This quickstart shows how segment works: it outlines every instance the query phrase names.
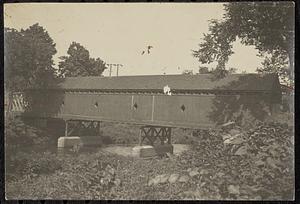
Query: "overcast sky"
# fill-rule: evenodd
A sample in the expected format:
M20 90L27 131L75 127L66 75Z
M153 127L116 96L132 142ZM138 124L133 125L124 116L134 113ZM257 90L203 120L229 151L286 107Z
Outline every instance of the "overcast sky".
M191 54L191 49L197 49L204 32L205 34L208 30L209 19L221 19L224 12L222 3L179 3L175 4L159 3L135 3L119 4L113 3L56 4L54 3L29 3L25 4L6 4L4 8L5 12L4 19L5 27L9 27L18 29L27 28L33 24L38 23L46 29L56 44L57 54L53 57L57 67L58 61L58 57L66 54L68 47L72 41L78 42L88 49L92 57L99 57L107 63L119 63L123 64L123 68L119 71L119 75L130 75L167 74L179 74L186 69L191 69L196 73L200 64ZM245 46L238 42L234 44L234 50L235 54L231 56L227 66L237 68L239 72L243 71L254 72L263 59L256 57L257 52L253 47ZM150 54L141 55L148 45L154 46ZM108 76L108 70L103 74ZM216 66L214 64L208 66Z

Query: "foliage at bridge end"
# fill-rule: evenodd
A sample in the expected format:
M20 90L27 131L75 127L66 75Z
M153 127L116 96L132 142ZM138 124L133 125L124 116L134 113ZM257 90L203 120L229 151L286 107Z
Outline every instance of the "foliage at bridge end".
M103 72L106 68L105 62L103 61L99 58L91 58L89 52L85 47L80 44L76 42L72 42L67 52L68 56L62 56L60 57L61 61L59 63L59 76L62 77L67 77L88 76L101 76Z
M53 56L56 52L55 44L52 39L44 28L38 24L35 24L26 29L22 29L19 31L9 28L5 28L5 45L4 49L5 59L5 83L6 87L13 91L20 91L26 88L34 88L45 87L52 83L55 76L55 71L54 67Z
M232 49L232 43L238 39L240 39L242 44L247 45L253 45L259 51L260 55L266 57L262 67L258 71L270 73L271 72L280 74L284 79L290 74L293 79L294 49L294 6L293 2L237 2L224 4L225 13L222 20L210 20L209 33L204 34L203 40L199 45L199 49L193 51L193 56L197 58L201 64L208 64L214 62L218 63L216 70L225 70L225 66L228 61L230 56L234 53ZM275 64L278 63L286 70L278 70L278 65ZM270 60L270 56L277 59L275 60ZM287 62L287 59L289 66L286 66Z
M35 24L26 29L21 29L20 31L10 28L5 28L4 35L4 51L5 61L4 74L5 90L9 96L8 112L10 112L12 104L12 92L24 91L26 89L30 89L43 88L54 85L56 82L55 77L56 79L53 57L57 51L53 40L45 29L38 24Z
M5 59L4 74L5 90L7 106L5 117L5 140L6 154L11 155L5 159L10 160L15 160L10 156L13 156L15 151L21 147L26 147L34 145L38 145L44 142L49 142L50 137L46 132L32 124L15 116L12 111L13 95L17 92L22 92L22 98L27 104L25 108L26 113L32 110L38 110L47 104L52 103L53 105L54 96L52 98L34 94L31 93L45 93L45 91L37 91L33 92L27 90L40 89L56 86L58 82L55 72L53 57L56 53L55 43L46 30L38 24L35 24L25 29L18 30L11 28L5 28L4 33L4 51Z

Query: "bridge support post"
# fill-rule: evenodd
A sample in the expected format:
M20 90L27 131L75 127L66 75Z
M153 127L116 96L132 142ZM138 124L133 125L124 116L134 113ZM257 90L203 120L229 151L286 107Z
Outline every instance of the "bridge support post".
M98 121L97 125L98 123L98 135L101 136L102 136L101 133L102 135L101 130L101 121Z
M65 127L64 136L59 138L58 141L58 149L61 150L64 148L73 148L79 146L79 147L84 146L101 146L102 144L102 139L100 136L100 121L90 121L70 120L65 120Z
M151 145L153 146L157 139L159 139L161 145L167 144L171 144L171 127L155 126L142 126L140 129L139 143L141 146L146 138L150 144Z
M65 137L68 137L68 120L65 120Z
M145 157L162 156L167 154L165 153L173 153L173 146L171 143L171 127L155 126L142 126L140 129L139 142L139 146L135 147L134 146L134 151L138 152L140 157ZM150 145L143 145L143 143L147 138L148 144ZM159 144L156 143L157 139L160 139Z

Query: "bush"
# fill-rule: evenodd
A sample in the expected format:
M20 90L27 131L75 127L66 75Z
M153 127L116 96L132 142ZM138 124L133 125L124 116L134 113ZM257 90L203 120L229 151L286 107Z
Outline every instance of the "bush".
M111 137L103 135L102 137L101 135L103 144L113 144L117 141L114 141Z
M25 175L32 176L43 174L51 173L60 168L60 164L55 155L48 152L44 152L45 147L49 148L49 144L51 140L51 136L41 129L32 126L27 124L20 118L7 118L5 122L5 148L6 174L8 179L13 178L17 178L21 177Z
M173 128L172 131L172 143L183 144L193 144L197 139L198 138L194 137L193 131L192 129L178 128Z
M5 144L6 148L10 149L12 148L16 149L22 147L32 147L32 145L46 145L49 141L50 136L42 130L32 126L25 124L23 120L20 119L22 118L8 118L5 122Z
M200 167L206 171L211 175L210 179L205 178L206 185L200 191L207 189L210 194L216 195L218 192L212 192L213 187L217 187L221 193L222 199L293 199L293 182L294 178L293 155L294 150L293 143L293 131L286 124L278 123L260 123L254 128L236 133L243 138L242 142L234 143L224 143L222 138L227 132L209 132L209 139L199 135L199 142L194 145L192 150L180 156L178 162L186 168Z
M36 153L15 155L18 165L8 168L19 169L23 175L30 174L29 178L21 179L15 182L9 181L8 193L12 197L35 199L141 199L238 199L242 200L255 199L259 200L282 199L293 199L294 171L293 157L294 153L293 142L293 129L286 124L271 122L259 123L251 128L245 129L237 126L230 130L219 131L211 130L201 130L197 131L178 129L174 129L174 140L186 142L185 134L194 141L192 148L179 156L174 155L160 159L156 158L150 159L140 159L125 157L107 153L103 151L59 157L49 153L38 154ZM146 185L150 179L162 174L186 174L189 170L197 169L198 173L185 183L167 183L150 186ZM225 142L226 135L237 136L238 141L230 143ZM131 136L120 132L119 136L126 135L125 139ZM24 165L25 169L20 167ZM22 191L18 191L21 187Z
M17 152L17 153L10 156L6 162L6 175L8 179L13 178L20 178L24 176L30 177L34 177L46 174L51 174L58 170L62 169L62 164L63 164L62 160L58 158L55 154L48 152L37 153L35 152L28 153L24 152Z
M101 125L101 129L103 132L103 137L104 141L102 141L106 144L137 144L139 140L139 126L130 124L112 123L106 122L102 122Z

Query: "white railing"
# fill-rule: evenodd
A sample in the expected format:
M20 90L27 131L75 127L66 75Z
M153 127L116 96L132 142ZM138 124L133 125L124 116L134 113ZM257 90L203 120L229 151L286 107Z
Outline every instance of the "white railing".
M24 99L24 96L22 92L17 92L13 93L12 109L10 110L14 113L21 113L25 111L25 108L27 104ZM8 109L9 100L8 95L6 95L5 102L5 116L6 114L6 113Z

